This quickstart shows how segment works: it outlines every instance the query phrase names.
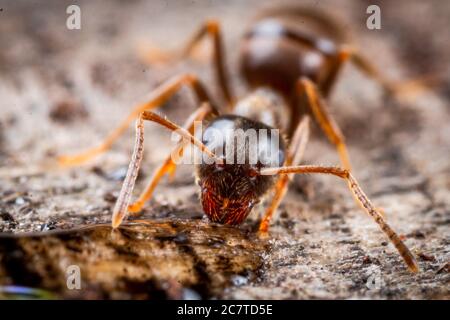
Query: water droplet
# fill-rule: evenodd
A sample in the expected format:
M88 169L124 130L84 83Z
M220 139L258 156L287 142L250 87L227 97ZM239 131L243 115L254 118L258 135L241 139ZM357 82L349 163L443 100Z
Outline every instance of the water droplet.
M244 285L248 283L248 279L246 277L239 275L235 275L231 277L231 282L236 286L240 286Z
M127 173L127 166L122 166L112 172L107 174L107 179L114 181L123 181Z
M41 224L40 232L41 231L46 231L55 229L56 222L54 221L49 221L51 222L47 222L43 224Z
M180 244L187 243L188 241L188 236L184 233L180 233L176 235L174 239L174 242Z
M183 298L181 299L186 300L201 300L201 296L195 291L191 289L187 288L184 288L183 291L183 295L182 293Z
M20 197L18 197L17 199L16 197L15 204L17 205L21 205L25 204L25 202L24 198Z

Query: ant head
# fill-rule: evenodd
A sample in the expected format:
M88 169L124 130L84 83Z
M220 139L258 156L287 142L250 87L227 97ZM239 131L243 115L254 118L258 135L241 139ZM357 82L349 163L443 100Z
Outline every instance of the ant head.
M237 116L228 115L219 117L212 121L203 133L202 142L219 157L223 159L223 163L203 163L197 166L197 181L201 188L201 198L204 211L212 221L228 224L240 224L248 215L254 206L276 181L276 177L264 175L259 175L259 170L264 167L274 167L283 165L285 148L284 143L279 135L274 135L271 128L261 123Z

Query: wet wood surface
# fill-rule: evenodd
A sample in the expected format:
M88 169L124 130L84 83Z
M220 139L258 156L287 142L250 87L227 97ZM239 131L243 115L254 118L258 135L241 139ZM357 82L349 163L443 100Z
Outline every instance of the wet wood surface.
M52 298L123 299L208 299L221 297L224 287L229 286L236 282L246 282L254 280L262 263L261 255L265 248L263 242L253 235L237 229L194 220L147 221L128 223L113 231L110 225L102 224L69 230L17 235L0 235L0 285L44 289ZM79 284L79 288L70 285L72 272L71 266L76 266L80 271ZM13 295L12 290L2 293Z

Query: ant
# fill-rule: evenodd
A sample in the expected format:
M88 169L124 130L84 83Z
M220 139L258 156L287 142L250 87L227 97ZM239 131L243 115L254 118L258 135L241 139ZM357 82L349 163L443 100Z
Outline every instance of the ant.
M244 221L254 206L270 193L274 194L259 225L259 231L263 234L268 232L270 221L287 191L289 182L294 174L329 174L344 180L357 202L368 215L372 217L396 248L411 272L418 272L419 268L415 258L397 234L387 223L383 215L372 203L363 191L351 172L350 162L343 134L327 109L326 101L344 63L350 61L367 76L380 84L389 93L396 93L400 87L382 76L372 64L355 49L344 44L345 38L339 22L321 13L305 9L281 8L273 9L260 16L243 37L240 49L240 72L251 91L242 99L236 99L231 89L225 69L225 59L220 26L216 20L207 20L176 58L184 58L190 55L198 43L207 36L213 41L213 66L220 90L227 105L226 113L221 113L210 97L203 83L194 74L184 74L173 77L155 89L148 101L135 107L125 120L106 139L101 145L78 155L59 157L60 163L64 165L78 165L109 149L112 144L136 118L136 141L130 165L114 209L112 219L112 228L117 228L128 213L140 212L164 174L173 175L177 166L171 155L175 153L181 154L189 144L194 145L215 161L196 165L196 180L201 189L200 195L203 211L211 221L223 224L238 225ZM251 155L250 144L244 144L245 162L239 164L229 163L210 149L214 147L205 136L211 128L224 132L225 128L240 129L268 129L279 128L283 134L276 150L277 157L268 162L262 159L264 153L258 153L256 163L248 162ZM182 136L174 150L155 171L147 187L133 204L129 204L143 155L144 132L143 120L155 122ZM342 167L335 167L300 164L308 140L310 119L314 119L328 139L337 149ZM151 111L166 102L184 85L191 87L199 102L199 106L182 127ZM198 121L204 121L206 128L201 138L194 135L194 124ZM256 142L264 152L274 144L271 138Z

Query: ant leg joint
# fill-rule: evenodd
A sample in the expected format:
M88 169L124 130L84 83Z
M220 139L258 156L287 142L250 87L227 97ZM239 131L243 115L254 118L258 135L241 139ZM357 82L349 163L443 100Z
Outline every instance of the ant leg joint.
M217 20L213 19L208 19L206 22L206 27L208 32L212 34L214 34L218 33L219 29L219 24Z

